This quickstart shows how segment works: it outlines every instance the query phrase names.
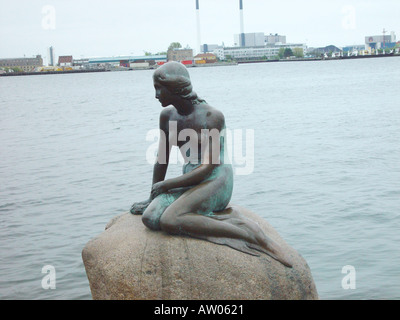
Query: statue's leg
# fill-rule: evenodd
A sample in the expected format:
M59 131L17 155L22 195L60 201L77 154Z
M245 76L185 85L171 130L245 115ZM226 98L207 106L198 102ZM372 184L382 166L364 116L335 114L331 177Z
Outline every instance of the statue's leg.
M239 239L244 239L249 242L255 242L255 239L245 230L235 225L229 224L224 221L214 219L205 215L200 214L197 212L202 211L204 203L208 201L214 192L218 191L219 186L215 179L201 184L186 192L166 209L160 219L160 226L162 230L172 234L184 234L192 236L204 236L227 237ZM209 211L210 213L214 210L210 207Z
M161 230L160 223L160 219L165 210L189 188L182 188L178 189L175 189L170 192L165 193L161 194L151 201L143 213L142 218L142 222L149 228L156 231Z
M205 182L191 189L183 194L165 210L160 219L159 224L160 228L165 231L172 234L182 234L194 237L208 240L221 238L229 239L222 242L212 241L229 245L230 238L235 243L231 246L243 251L241 248L248 247L265 253L287 266L291 266L291 264L285 256L278 245L265 235L255 222L245 219L241 219L235 223L229 223L229 219L223 220L200 214L208 209L204 206L219 202L214 198L224 186L224 177L219 177L214 180ZM239 220L235 216L234 220ZM237 244L242 240L242 244Z

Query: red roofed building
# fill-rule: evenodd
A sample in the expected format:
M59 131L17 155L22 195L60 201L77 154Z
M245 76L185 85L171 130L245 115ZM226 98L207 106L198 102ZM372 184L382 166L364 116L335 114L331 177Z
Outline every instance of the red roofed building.
M58 63L58 65L62 67L71 66L73 65L73 57L71 56L59 56Z

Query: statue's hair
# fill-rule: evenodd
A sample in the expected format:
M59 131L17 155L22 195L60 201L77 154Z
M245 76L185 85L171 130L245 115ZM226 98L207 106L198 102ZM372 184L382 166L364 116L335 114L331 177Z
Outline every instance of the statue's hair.
M171 92L180 96L184 99L190 100L194 104L201 102L204 102L204 100L199 98L193 90L189 74L186 67L182 63L172 61L167 63L156 69L153 75L153 79L158 82L165 87Z

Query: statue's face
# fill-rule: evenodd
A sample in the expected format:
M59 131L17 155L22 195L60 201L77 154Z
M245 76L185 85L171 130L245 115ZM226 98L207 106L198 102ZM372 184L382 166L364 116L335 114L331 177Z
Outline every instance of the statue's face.
M155 98L158 99L162 106L165 107L171 105L174 100L175 96L173 93L172 93L164 86L157 81L154 81L155 94Z

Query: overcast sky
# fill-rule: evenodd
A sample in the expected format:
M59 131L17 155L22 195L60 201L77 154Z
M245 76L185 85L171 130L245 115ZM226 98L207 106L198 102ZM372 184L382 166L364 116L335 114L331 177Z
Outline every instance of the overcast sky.
M46 60L48 47L53 45L56 55L72 55L76 58L87 57L130 55L143 55L145 51L156 52L165 51L171 42L180 42L184 47L188 45L197 52L197 30L195 0L115 0L111 1L97 0L0 0L0 58L31 56L41 54ZM352 1L334 0L288 0L284 1L252 0L243 0L244 32L255 32L286 34L287 42L305 43L310 47L332 45L341 46L364 43L364 36L381 34L384 28L389 32L394 30L400 41L400 0L356 0ZM200 13L201 43L233 45L234 35L240 32L239 0L200 0Z

